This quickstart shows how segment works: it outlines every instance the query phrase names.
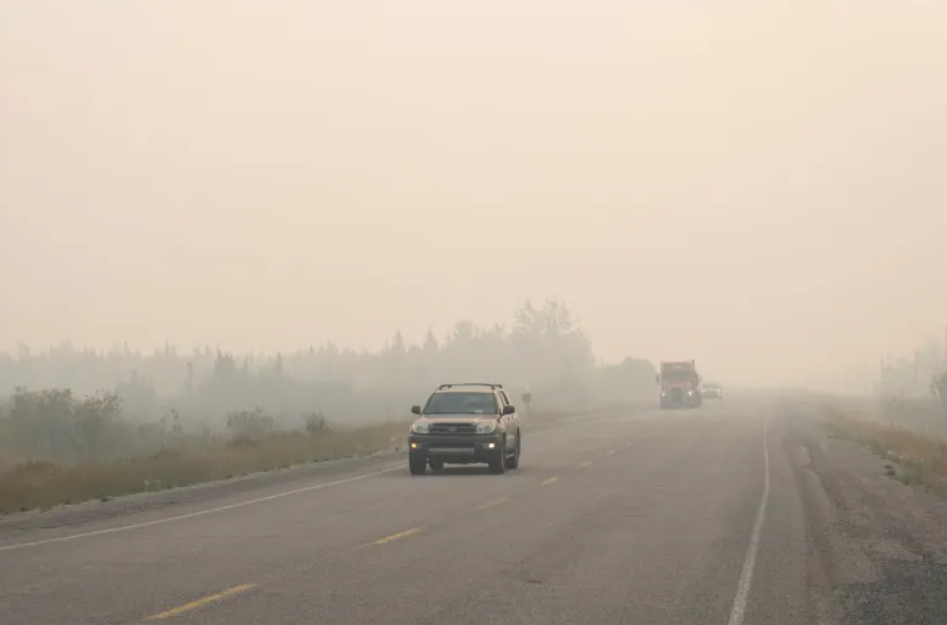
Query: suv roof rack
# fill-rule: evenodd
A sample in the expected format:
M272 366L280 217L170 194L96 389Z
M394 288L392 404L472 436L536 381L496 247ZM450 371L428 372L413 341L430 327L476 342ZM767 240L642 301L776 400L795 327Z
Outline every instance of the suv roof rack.
M438 390L447 389L454 387L469 386L485 386L489 387L493 389L501 389L503 388L502 384L493 383L473 382L467 382L463 383L449 383L441 384L438 388Z

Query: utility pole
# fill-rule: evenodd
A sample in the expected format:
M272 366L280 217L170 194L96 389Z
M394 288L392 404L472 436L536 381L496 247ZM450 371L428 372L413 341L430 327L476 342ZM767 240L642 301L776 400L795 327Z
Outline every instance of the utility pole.
M917 349L914 352L914 378L913 383L914 389L914 393L917 394L919 390L918 386L919 380L919 374L918 370L919 362L919 355Z

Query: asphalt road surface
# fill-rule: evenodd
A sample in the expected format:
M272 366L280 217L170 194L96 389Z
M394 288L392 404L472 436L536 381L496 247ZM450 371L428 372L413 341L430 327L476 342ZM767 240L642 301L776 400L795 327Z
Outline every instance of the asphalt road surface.
M177 503L99 517L79 511L56 522L15 519L0 523L0 621L3 625L116 624L159 622L182 624L424 624L481 625L676 624L701 625L867 623L946 623L947 568L938 531L938 502L887 478L870 454L823 438L797 407L730 399L689 411L642 410L599 414L526 427L521 468L496 477L482 468L449 468L443 474L412 478L402 455L326 464L233 492L191 491Z

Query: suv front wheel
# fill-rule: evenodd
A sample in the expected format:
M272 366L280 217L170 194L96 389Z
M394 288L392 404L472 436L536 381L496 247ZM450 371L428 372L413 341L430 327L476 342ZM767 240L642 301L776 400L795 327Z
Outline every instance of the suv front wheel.
M426 473L427 465L427 460L422 454L409 454L409 470L412 475L423 475Z
M505 438L504 438L499 449L489 463L490 471L495 474L501 474L505 473L507 466L507 443Z
M517 432L515 448L513 456L507 461L506 466L510 469L516 469L519 467L521 451L521 434Z

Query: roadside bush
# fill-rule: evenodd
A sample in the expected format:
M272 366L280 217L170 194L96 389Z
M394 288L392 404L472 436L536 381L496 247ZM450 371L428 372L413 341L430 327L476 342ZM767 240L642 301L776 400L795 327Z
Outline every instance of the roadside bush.
M269 416L259 406L250 411L246 410L229 413L226 418L226 426L233 436L233 440L257 441L276 431L276 423L273 417Z
M43 461L66 464L87 461L105 461L152 451L162 445L159 437L122 419L123 400L116 392L98 393L79 399L69 389L50 389L33 392L19 386L15 391L5 414L0 415L0 456L7 458L8 462Z
M947 436L947 422L943 407L937 400L929 397L888 397L879 401L880 411L889 427L909 430L928 435L939 437Z
M304 429L310 437L314 437L331 430L332 427L328 419L321 410L304 414Z

